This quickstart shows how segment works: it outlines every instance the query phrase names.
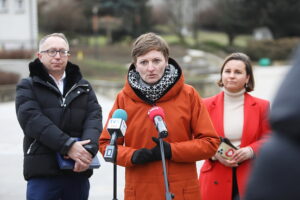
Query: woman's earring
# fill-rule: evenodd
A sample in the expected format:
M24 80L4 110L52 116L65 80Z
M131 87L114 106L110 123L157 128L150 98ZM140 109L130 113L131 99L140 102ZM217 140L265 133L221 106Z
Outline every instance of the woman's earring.
M248 83L245 83L245 88L248 88Z

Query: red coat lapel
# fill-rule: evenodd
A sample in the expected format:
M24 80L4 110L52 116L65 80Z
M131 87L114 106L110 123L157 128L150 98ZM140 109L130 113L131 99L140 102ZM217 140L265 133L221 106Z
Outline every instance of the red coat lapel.
M260 111L256 101L255 100L252 96L246 93L245 92L244 107L244 123L242 136L241 143L241 147L247 146L251 141L255 141L258 140L253 137L256 137L257 130L260 126L259 125L259 121L261 120L259 116L260 116Z
M244 124L241 142L241 147L246 146L250 143L256 140L256 139L252 137L256 137L257 129L259 128L260 112L259 108L257 105L257 103L253 97L247 93L245 93L244 106ZM206 104L216 130L219 135L220 136L224 137L224 126L223 122L224 112L224 92L221 92L215 96L205 99L205 104Z
M205 99L205 101L204 101L207 106L209 113L214 125L214 127L219 135L220 136L224 137L224 128L223 124L224 106L224 92L221 92L215 96Z

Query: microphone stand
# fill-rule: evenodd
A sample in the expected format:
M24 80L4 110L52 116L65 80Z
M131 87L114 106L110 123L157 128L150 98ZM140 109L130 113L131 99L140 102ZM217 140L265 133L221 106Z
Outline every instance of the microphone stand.
M115 154L113 162L113 199L111 200L118 200L117 197L117 166L116 161L118 150L117 145L117 141L115 138L113 146L114 145L115 147Z
M167 172L165 158L165 156L164 149L162 136L163 137L165 136L160 135L159 140L160 149L162 161L163 172L165 188L166 194L165 192L166 200L172 200L174 198L174 194L170 193L169 189L169 185L167 176Z
M118 200L117 197L117 167L116 163L114 163L113 168L114 175L113 182L114 186L113 187L113 200Z
M106 148L104 156L105 161L114 163L113 164L113 199L111 200L118 200L117 197L117 167L116 163L117 151L118 150L117 145L117 134L115 133L113 133L111 137L110 143Z
M117 109L113 114L107 125L107 129L111 136L110 144L107 146L105 151L104 156L105 161L114 163L113 164L113 199L111 200L118 200L117 197L117 158L118 150L117 139L118 137L122 137L125 132L127 127L126 126L125 122L127 119L127 113L122 109Z

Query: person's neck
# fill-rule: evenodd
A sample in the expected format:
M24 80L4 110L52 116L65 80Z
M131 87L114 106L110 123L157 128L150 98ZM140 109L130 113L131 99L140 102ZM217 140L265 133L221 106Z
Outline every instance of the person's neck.
M64 72L60 73L48 73L57 81L61 80L61 79L63 76Z
M233 97L234 98L235 97L239 97L243 95L244 95L244 94L246 91L244 88L237 92L231 92L227 90L224 88L223 89L223 90L226 96Z

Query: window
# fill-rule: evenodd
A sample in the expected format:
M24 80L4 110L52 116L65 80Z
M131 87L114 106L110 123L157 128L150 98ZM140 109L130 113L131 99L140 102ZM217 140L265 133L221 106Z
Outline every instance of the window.
M8 9L7 0L0 0L0 13L7 13Z
M0 8L7 8L7 0L0 0Z
M16 13L24 13L25 9L25 5L24 0L15 0L15 7Z

